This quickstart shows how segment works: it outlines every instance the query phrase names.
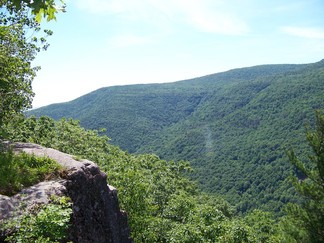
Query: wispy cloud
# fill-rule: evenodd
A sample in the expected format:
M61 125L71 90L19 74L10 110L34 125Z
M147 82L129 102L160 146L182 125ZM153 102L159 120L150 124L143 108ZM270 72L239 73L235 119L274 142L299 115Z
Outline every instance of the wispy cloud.
M216 4L212 1L180 0L177 1L179 11L184 13L185 21L201 31L213 33L226 34L236 35L236 34L240 35L245 33L249 30L247 24L234 13L227 11L223 8L222 2L216 1Z
M282 31L287 34L299 37L313 39L324 39L324 29L320 28L314 28L300 27L286 26L281 28Z
M221 34L240 35L246 33L249 29L247 23L236 14L228 9L225 9L226 5L223 1L198 0L71 0L80 8L81 8L92 13L111 14L115 14L127 21L139 21L147 23L157 24L164 27L168 24L170 28L175 25L182 25L184 24L192 27L199 31L213 33Z

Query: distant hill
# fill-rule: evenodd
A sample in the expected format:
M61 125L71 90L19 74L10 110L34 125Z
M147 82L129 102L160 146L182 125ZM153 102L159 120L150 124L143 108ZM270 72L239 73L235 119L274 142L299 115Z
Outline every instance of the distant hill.
M304 124L313 122L314 110L324 108L324 60L313 64L287 65L264 65L238 69L174 83L118 86L103 88L66 103L55 104L29 111L28 115L40 116L45 115L53 118L70 117L80 120L82 126L91 129L107 128L106 134L111 138L111 142L132 153L155 153L164 159L175 160L189 160L195 170L194 176L200 187L207 191L222 194L231 202L236 204L242 212L258 207L265 210L278 211L281 206L289 201L294 201L294 193L286 179L289 174L289 165L284 149L292 145L297 152L306 149Z

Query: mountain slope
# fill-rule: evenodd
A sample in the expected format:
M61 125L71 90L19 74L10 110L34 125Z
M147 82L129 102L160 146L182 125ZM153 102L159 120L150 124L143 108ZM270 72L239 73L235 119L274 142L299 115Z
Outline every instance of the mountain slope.
M288 200L292 199L292 194L289 190L289 184L283 182L288 175L288 164L284 149L293 144L297 151L303 151L303 144L307 144L304 140L304 124L312 120L314 109L323 108L324 88L324 69L320 68L284 75L257 78L223 91L223 95L212 95L208 100L190 119L174 125L161 135L159 140L151 143L151 150L159 154L162 158L171 159L185 159L190 161L196 170L195 177L203 188L210 191L225 194L227 199L234 203L239 204L240 210L245 211L255 207L261 207L266 210L278 210ZM146 152L145 148L140 152Z
M154 139L161 129L165 128L184 119L194 111L200 103L210 102L211 95L218 96L222 96L225 88L238 85L249 80L259 76L270 75L289 72L303 68L305 65L264 65L256 67L237 69L225 72L173 83L163 84L134 85L103 88L83 96L73 101L65 103L55 104L33 110L27 113L38 116L46 115L56 119L63 117L71 117L80 120L82 125L91 129L106 128L107 132L113 143L130 152L135 152L140 148L149 140ZM227 105L225 99L222 104ZM229 107L223 107L225 111ZM213 113L215 110L207 111Z
M134 85L103 88L68 103L56 104L28 112L36 116L47 115L56 119L63 117L71 117L79 120L84 127L94 129L105 128L113 143L130 152L153 152L165 159L189 160L196 171L194 176L202 188L208 191L224 194L229 201L237 204L242 211L258 207L268 210L278 211L283 204L294 199L294 192L290 189L290 185L284 181L288 175L288 164L284 151L285 146L294 145L300 151L305 143L304 134L304 123L312 120L314 109L323 109L324 61L312 64L294 65L267 65L238 69L189 80L166 84Z

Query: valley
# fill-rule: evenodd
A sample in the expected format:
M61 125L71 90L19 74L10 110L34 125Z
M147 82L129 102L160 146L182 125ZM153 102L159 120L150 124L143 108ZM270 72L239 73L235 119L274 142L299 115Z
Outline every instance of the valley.
M118 86L103 88L66 103L56 104L29 111L27 115L46 116L56 119L64 117L80 120L80 124L88 129L105 129L105 134L111 139L111 143L131 153L139 154L146 153L154 153L162 159L178 161L183 160L189 161L194 170L191 176L202 190L221 195L243 213L256 208L279 213L282 206L289 202L297 202L298 198L287 179L290 173L290 166L285 150L292 148L299 154L306 148L305 124L314 124L314 110L323 109L324 103L324 61L310 64L264 65L237 69L173 83Z

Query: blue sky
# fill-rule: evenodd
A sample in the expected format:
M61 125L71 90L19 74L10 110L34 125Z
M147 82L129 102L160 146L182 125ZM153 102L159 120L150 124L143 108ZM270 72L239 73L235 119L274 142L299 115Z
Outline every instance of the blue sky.
M54 103L68 101L102 87L129 84L167 82L182 80L242 67L264 64L301 63L317 62L324 58L324 0L151 0L66 0L67 12L57 16L57 22L42 22L43 27L54 30L54 35L48 38L51 45L48 51L39 53L34 64L42 67L33 83L33 89L36 94L33 101L34 108Z

